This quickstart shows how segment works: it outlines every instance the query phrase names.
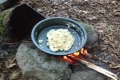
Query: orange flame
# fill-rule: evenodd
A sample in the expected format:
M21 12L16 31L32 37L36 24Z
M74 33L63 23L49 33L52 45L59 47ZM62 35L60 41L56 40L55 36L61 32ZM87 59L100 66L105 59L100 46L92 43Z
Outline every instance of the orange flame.
M81 54L84 54L84 49L83 47L80 51Z
M84 53L88 53L86 49L84 49Z
M79 52L75 52L74 55L75 56L79 56L81 54Z
M74 61L73 61L66 56L63 56L63 59L67 61L72 64L74 64Z
M66 61L67 57L68 56L63 56L63 60L64 58Z
M81 50L72 54L65 56L63 56L63 59L71 63L76 63L67 57L67 56L71 56L79 58L81 58L80 54L84 54L84 56L87 52L87 49L82 48Z

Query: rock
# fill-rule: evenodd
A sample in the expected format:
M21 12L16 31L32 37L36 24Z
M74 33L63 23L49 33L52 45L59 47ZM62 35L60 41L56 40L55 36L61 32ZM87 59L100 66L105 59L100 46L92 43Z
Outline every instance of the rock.
M95 71L91 70L86 70L88 71L85 70L83 71L76 72L71 75L70 80L106 80L107 77Z
M79 23L86 29L87 35L87 41L85 47L89 49L91 49L95 47L96 46L98 45L96 44L98 40L98 35L97 34L92 27L92 26L86 24L82 22Z
M10 32L10 28L7 27L7 26L9 22L9 15L10 17L12 10L15 8L11 8L9 9L4 11L0 13L0 42L9 40Z
M1 76L0 80L4 80Z
M22 43L19 47L17 52L16 55L16 59L20 68L21 68L22 72L22 74L26 77L35 77L40 80L67 80L69 77L71 73L71 71L68 67L68 64L70 64L64 61L59 60L59 59L45 53L37 49L36 48L32 49L33 45L32 43Z
M10 18L9 23L7 27L10 28L10 34L11 32L10 40L11 38L10 42L15 42L20 41L26 38L26 35L27 37L30 33L31 35L31 32L34 26L35 25L40 21L46 18L44 17L46 16L44 16L36 11L32 8L26 4L22 4L17 6L16 6L14 10L13 9L11 16L10 14Z
M0 10L1 12L3 8L4 10L4 6L2 4L7 0L0 0Z
M5 79L5 75L4 74L0 74L1 76L0 75L0 80L5 80L4 77Z
M11 7L13 7L15 3L19 1L20 0L0 0L0 11L2 11Z
M44 16L33 9L29 6L25 4L21 4L6 10L0 13L0 24L1 22L0 27L0 42L4 41L9 42L15 42L23 40L27 36L30 34L33 27L36 23L46 18L44 17L46 16ZM12 1L18 1L16 0L9 0Z

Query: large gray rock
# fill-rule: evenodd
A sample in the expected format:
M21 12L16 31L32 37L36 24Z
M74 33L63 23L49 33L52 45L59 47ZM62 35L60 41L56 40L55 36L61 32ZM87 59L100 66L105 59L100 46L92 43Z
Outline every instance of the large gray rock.
M85 29L87 33L87 41L85 47L89 49L96 48L94 47L99 46L97 45L98 39L98 34L94 31L93 27L89 25L82 22L79 23L85 28Z
M86 70L88 71L85 70L83 71L76 72L71 75L70 80L107 80L107 77L95 71L91 70Z
M17 53L16 52L16 57L18 64L21 69L24 76L27 77L35 77L40 80L66 80L70 77L71 71L68 67L68 63L64 61L62 61L50 55L46 54L43 52L37 49L32 49L33 44L31 43L22 43L19 47Z

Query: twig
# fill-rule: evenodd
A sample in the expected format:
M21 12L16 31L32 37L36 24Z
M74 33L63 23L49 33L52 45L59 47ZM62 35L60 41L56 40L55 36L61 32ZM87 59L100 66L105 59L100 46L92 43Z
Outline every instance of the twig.
M89 53L88 52L86 53L85 51L83 55L86 57L94 60L99 61L99 59L93 56Z
M21 44L19 43L4 43L2 44L10 45Z

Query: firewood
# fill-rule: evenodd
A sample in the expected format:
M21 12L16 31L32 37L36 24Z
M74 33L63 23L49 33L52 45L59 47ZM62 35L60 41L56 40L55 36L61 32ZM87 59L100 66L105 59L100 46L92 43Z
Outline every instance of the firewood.
M90 53L87 52L86 54L85 51L83 55L88 58L92 59L96 61L99 61L99 59L98 59L90 54Z
M81 63L85 65L89 68L93 69L94 70L107 76L113 79L113 80L117 80L118 79L117 75L107 70L96 65L90 62L86 61L82 59L77 58L73 56L66 56L72 60L77 61L75 62Z

